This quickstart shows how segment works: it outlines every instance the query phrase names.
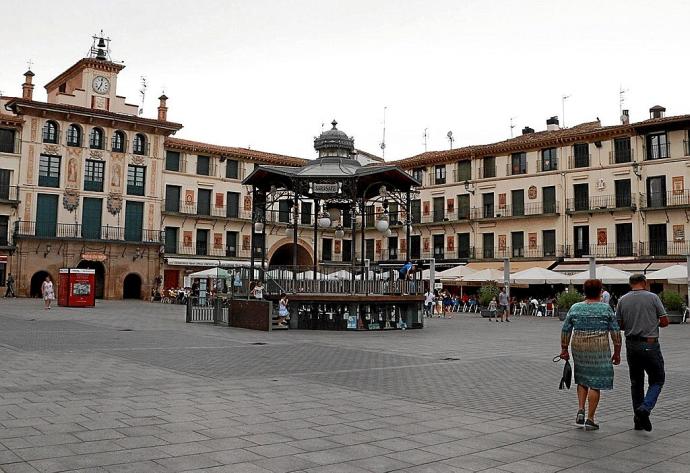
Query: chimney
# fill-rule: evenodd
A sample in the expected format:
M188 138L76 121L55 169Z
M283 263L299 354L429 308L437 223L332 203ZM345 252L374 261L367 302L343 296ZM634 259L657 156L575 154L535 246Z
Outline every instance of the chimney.
M522 134L524 135L532 133L536 132L535 131L533 128L526 126L522 129Z
M33 94L34 84L32 83L32 79L35 74L30 70L24 73L25 81L22 85L22 98L28 100L33 100Z
M553 116L546 120L547 130L548 131L555 131L560 129L558 116Z
M650 115L650 119L657 118L663 118L665 115L665 111L666 111L665 107L659 105L655 105L649 109Z
M167 121L167 113L168 109L166 105L166 102L168 98L165 94L162 94L159 98L160 103L158 109L158 120L161 121Z
M626 125L628 125L630 122L629 114L629 110L625 109L627 110L622 110L622 114L620 118L621 120L621 124Z

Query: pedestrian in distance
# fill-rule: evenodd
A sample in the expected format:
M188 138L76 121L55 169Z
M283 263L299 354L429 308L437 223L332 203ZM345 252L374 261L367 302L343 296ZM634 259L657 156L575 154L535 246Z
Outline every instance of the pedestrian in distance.
M572 342L572 348L574 367L574 378L577 385L578 407L575 424L587 430L598 430L599 426L595 421L595 414L600 398L600 390L611 390L613 386L614 371L613 366L620 364L621 340L620 329L610 305L601 302L602 285L599 279L590 279L584 282L585 301L574 304L569 311L563 324L561 335L561 359L569 360L569 347ZM610 349L609 336L614 346L613 356ZM587 412L585 420L585 404L587 404Z
M635 430L652 431L650 415L657 402L665 380L664 361L659 342L659 328L667 327L669 322L665 309L659 297L655 294L648 291L646 277L642 274L632 274L629 279L631 291L619 299L617 307L617 316L621 329L625 332L626 344L626 356L629 369L632 403L634 413L633 420ZM648 388L646 394L644 379L646 373L648 380Z
M497 304L496 297L493 297L488 306L489 316L489 320L491 321L494 319L498 320L497 319Z
M54 287L50 276L46 276L46 277L42 285L42 295L45 305L43 310L47 310L51 309L51 303L55 298L54 291Z
M5 297L16 297L16 295L14 289L14 285L15 281L13 275L9 272L6 282L6 290L4 298Z
M259 280L258 280L252 289L250 293L254 298L258 300L262 300L263 298L263 291L264 289L261 281Z
M424 311L426 317L429 318L433 316L433 308L435 300L435 296L430 287L425 294Z
M281 293L279 304L279 312L278 310L279 320L278 325L282 327L286 326L286 322L289 315L288 307L289 301L286 293Z
M505 288L502 288L498 295L498 312L501 317L501 322L505 321L509 322L508 318L509 308L509 301L506 292ZM496 318L496 322L498 322L498 318Z

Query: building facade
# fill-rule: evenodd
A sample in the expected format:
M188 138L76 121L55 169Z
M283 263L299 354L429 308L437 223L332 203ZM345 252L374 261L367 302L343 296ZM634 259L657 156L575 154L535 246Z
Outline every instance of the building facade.
M56 279L60 267L85 267L97 270L97 297L116 299L125 297L146 298L154 287L182 287L188 273L213 265L247 266L252 255L267 267L293 264L292 222L298 221L298 264L309 268L315 261L348 263L353 258L396 264L405 259L435 259L440 266L467 262L475 267L496 267L509 257L514 268L538 265L566 271L580 269L589 254L627 270L655 269L661 264L683 260L690 250L686 234L690 220L688 115L666 117L663 107L651 107L649 120L631 124L625 111L618 126L602 126L599 120L561 129L555 116L549 119L543 132L526 127L520 136L496 143L421 154L395 162L423 184L414 194L409 213L392 204L386 209L368 206L364 215L353 216L367 231L363 242L351 237L351 213L332 214L333 228L318 228L316 202L301 201L296 209L290 196L276 200L263 216L254 214L251 188L241 184L257 165L303 166L305 159L247 149L209 144L171 137L183 125L167 121L167 96L161 95L156 118L143 118L138 108L117 94L117 79L124 66L109 59L107 43L98 37L90 54L46 84L47 101L33 100L34 74L27 70L20 97L0 97L0 286L12 272L19 295L35 296L47 274ZM260 242L251 249L251 227L259 220L266 225ZM375 167L381 159L356 149L356 160ZM376 231L375 222L385 214L390 223L390 235ZM347 137L335 124L324 133ZM407 243L405 223L412 221L412 236Z
M435 258L437 262L469 262L478 268L488 266L480 262L500 261L507 257L514 262L526 261L523 266L543 265L567 270L563 265L584 263L588 254L600 260L642 271L650 262L684 260L688 252L688 211L690 207L688 130L690 126L690 115L666 117L664 107L657 106L650 108L650 119L630 124L625 110L620 126L602 126L598 120L561 130L556 116L547 120L547 130L538 133L526 126L521 136L498 143L423 154L402 160L398 163L423 182L418 199L412 203L412 217L416 231L408 253L411 258ZM394 249L397 241L383 242L382 256Z

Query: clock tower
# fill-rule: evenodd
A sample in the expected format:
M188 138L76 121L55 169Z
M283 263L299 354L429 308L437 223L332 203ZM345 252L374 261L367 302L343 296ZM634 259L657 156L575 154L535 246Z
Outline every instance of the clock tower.
M46 85L49 103L78 106L103 111L134 115L139 114L137 105L125 103L125 97L118 96L116 92L117 78L119 73L125 66L120 62L113 62L110 57L110 39L104 37L102 30L100 35L93 35L93 42L87 57L80 60Z

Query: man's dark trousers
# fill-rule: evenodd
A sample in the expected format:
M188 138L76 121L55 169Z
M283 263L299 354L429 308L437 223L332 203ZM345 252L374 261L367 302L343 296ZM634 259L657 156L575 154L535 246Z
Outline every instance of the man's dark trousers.
M664 383L665 379L664 360L661 351L659 343L650 343L639 341L626 340L626 351L631 383L631 390L633 409L644 411L648 413L654 408ZM647 373L649 386L646 395L644 391L644 376Z

